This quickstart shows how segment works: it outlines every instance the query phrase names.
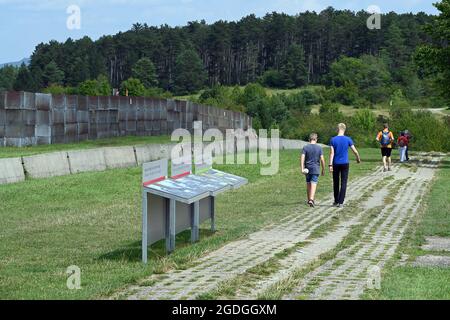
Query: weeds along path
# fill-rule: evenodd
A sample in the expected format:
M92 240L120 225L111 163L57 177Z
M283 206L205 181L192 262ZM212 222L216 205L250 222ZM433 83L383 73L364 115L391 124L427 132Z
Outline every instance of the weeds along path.
M141 285L131 287L119 294L119 298L125 298L134 300L147 299L157 300L178 299L215 298L214 293L220 291L224 284L246 274L250 270L274 259L279 255L294 250L307 239L313 236L321 234L324 230L337 228L337 232L342 232L340 237L344 237L349 231L349 227L356 223L354 215L359 209L355 204L361 202L369 187L381 185L381 181L387 177L380 170L352 182L349 186L349 208L340 210L331 206L333 201L331 196L323 201L322 205L314 209L299 207L293 214L282 220L278 224L269 226L251 235L244 239L232 242L217 250L199 259L193 267L186 270L174 270L162 275L154 275L143 281ZM339 241L330 237L326 241L325 249ZM400 169L396 168L391 175L396 175Z

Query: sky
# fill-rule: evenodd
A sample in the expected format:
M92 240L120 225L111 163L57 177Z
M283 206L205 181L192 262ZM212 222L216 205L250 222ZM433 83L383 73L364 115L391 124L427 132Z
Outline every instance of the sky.
M283 12L292 15L309 10L319 12L329 6L339 9L349 9L354 11L365 10L372 5L378 6L382 13L393 11L400 13L411 12L416 13L421 11L431 14L438 14L437 10L431 5L438 0L353 0L329 1L323 0L0 0L0 63L13 62L31 56L37 44L53 40L64 41L68 38L78 39L86 35L90 36L94 40L105 34L112 34L130 29L133 23L139 22L157 26L164 24L172 26L184 25L189 21L205 19L209 24L219 20L235 21L245 16L253 13L259 16L263 16L268 12ZM75 4L80 10L80 28L67 28L67 20L74 21L73 11L67 12L68 8Z

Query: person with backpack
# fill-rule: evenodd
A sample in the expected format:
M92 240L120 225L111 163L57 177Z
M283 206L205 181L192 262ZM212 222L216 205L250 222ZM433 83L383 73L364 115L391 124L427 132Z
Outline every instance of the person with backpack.
M392 164L391 153L392 155L393 144L395 140L394 137L393 133L389 130L389 125L385 124L383 130L378 133L376 140L380 143L383 162L384 167L383 171L385 172L387 171L391 171Z
M361 158L351 138L345 135L347 127L342 123L338 125L338 135L332 138L330 142L331 149L329 169L333 176L334 198L334 207L343 208L346 195L350 164L349 159L349 150L350 148L357 158L357 164L361 163Z
M405 132L401 132L401 134L399 138L398 137L397 145L399 146L400 156L400 162L404 162L407 161L406 152L407 151L409 142L407 137L406 136Z
M322 147L317 144L318 140L318 136L315 132L310 135L310 144L306 145L303 149L301 157L301 171L306 177L307 189L308 205L311 207L315 207L315 195L320 173L323 177L325 174L325 161Z

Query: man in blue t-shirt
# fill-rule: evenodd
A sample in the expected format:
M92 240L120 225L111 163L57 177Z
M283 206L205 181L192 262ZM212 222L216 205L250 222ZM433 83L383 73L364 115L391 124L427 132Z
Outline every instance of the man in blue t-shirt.
M349 170L349 155L348 150L351 149L357 158L357 163L361 163L361 159L359 153L350 137L345 136L346 129L347 129L345 124L342 123L338 125L338 135L332 138L330 144L331 148L330 161L329 168L330 166L330 171L333 175L334 195L335 200L334 205L340 208L343 206L345 200Z

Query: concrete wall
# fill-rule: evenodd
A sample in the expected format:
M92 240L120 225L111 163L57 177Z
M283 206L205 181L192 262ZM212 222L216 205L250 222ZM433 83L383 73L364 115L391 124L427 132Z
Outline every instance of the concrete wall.
M25 146L29 145L78 142L82 140L131 135L140 136L151 136L170 135L175 129L180 128L192 130L193 121L203 121L203 129L217 128L221 130L230 129L249 129L252 124L251 118L245 114L196 104L191 102L162 99L137 97L101 97L45 94L39 93L17 92L0 92L0 146Z
M176 144L157 144L110 148L101 148L76 151L58 152L25 157L21 158L14 158L0 159L0 185L10 183L20 182L25 180L26 176L30 178L46 178L86 172L101 171L117 168L125 168L139 166L146 162L152 161L165 158L170 158L172 149ZM280 149L286 149L301 150L306 143L302 141L292 140L280 140ZM235 148L227 148L223 142L218 142L218 153L225 154L228 152L234 153ZM264 143L259 146L264 149ZM206 147L210 143L205 143Z
M0 159L0 184L3 184L20 182L25 180L25 176L21 158L9 158L5 159Z

